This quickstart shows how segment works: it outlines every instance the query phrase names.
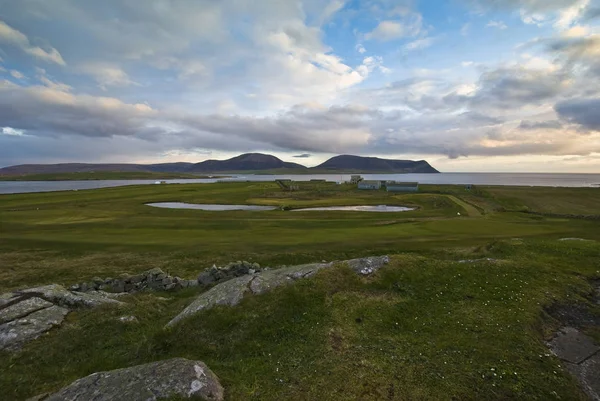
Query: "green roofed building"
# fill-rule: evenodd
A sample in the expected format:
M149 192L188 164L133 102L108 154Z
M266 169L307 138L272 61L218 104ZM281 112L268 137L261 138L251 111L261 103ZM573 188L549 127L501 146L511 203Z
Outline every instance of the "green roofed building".
M418 192L419 188L419 183L417 182L390 182L386 183L386 188L388 192Z
M381 187L381 181L360 181L358 184L358 189L371 190L379 190Z

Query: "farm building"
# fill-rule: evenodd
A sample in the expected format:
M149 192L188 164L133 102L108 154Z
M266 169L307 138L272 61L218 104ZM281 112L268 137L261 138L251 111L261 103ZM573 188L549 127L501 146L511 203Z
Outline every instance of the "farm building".
M389 182L386 184L386 188L388 192L418 192L419 186L420 185L416 182Z
M381 187L381 181L362 181L358 183L358 189L375 190L379 190Z

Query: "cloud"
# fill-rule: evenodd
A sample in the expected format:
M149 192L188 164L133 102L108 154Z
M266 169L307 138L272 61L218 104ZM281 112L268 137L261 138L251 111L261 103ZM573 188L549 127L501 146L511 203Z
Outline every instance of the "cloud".
M0 134L4 135L17 136L23 136L24 134L25 133L21 130L15 129L11 127L3 127L1 128L0 129Z
M559 121L540 121L538 122L534 121L522 120L519 126L520 129L529 130L539 130L537 129L546 130L555 130L563 128L563 124Z
M306 153L304 153L302 154L292 156L295 158L308 158L312 157L312 154Z
M465 0L470 4L478 7L483 10L503 10L522 9L528 12L551 12L563 10L572 7L574 3L574 0L504 0L500 1L496 0Z
M323 10L323 11L319 18L319 26L327 22L338 12L343 8L345 4L345 0L332 0Z
M10 75L16 79L22 80L26 77L20 72L16 70L10 70Z
M28 37L19 31L11 27L4 22L0 20L0 42L7 43L20 48L24 52L29 55L46 62L54 63L65 66L66 64L59 52L53 47L49 46L45 49L40 48L42 47L32 45Z
M597 111L600 110L600 98L589 98L587 99L576 99L563 101L556 104L555 109L559 116L568 122L580 125L583 129L594 131L600 131L600 113Z
M508 26L502 21L496 21L492 20L487 23L486 27L490 27L495 28L502 30L504 30L508 28Z
M47 76L46 70L38 67L36 70L37 71L36 78L45 86L52 89L63 92L69 92L73 90L72 86L59 82L53 80Z
M400 6L397 0L342 2L263 0L259 2L188 0L106 0L99 4L74 0L23 1L16 2L2 15L22 31L29 47L38 47L51 54L49 46L35 38L40 34L62 52L70 65L59 69L57 63L35 70L39 58L20 57L21 45L1 45L11 59L10 68L27 73L27 81L0 81L0 127L10 127L24 135L0 135L0 160L57 160L61 158L97 160L172 157L197 149L232 152L283 150L299 156L327 153L446 155L452 157L544 154L548 155L585 154L600 149L600 136L593 131L595 103L576 104L577 100L596 99L600 84L600 58L597 52L596 27L583 25L583 11L555 36L540 39L516 50L516 59L497 62L495 57L478 60L424 51L424 57L409 57L408 50L426 49L437 38L455 39L442 31L446 26L429 27L409 4ZM483 23L512 15L551 27L574 2L551 0L478 0L478 5L511 11L486 17ZM472 15L464 15L465 19L449 21L466 35ZM469 43L475 55L493 49L482 49L477 41ZM515 30L506 40L528 40ZM480 34L494 37L494 32L483 30ZM452 69L462 61L466 69ZM379 43L398 39L405 41L396 43ZM365 42L372 52L366 57ZM439 36L427 36L435 29ZM393 71L385 66L393 63Z
M588 7L588 8L582 18L584 21L590 21L595 19L600 18L600 7Z
M573 3L570 7L565 8L560 11L556 22L554 24L555 27L562 29L567 29L580 19L586 14L586 10L589 4L590 4L590 0L578 0Z
M460 30L460 34L463 36L467 36L470 30L471 25L472 24L468 23L463 24L463 25Z
M431 46L432 46L436 39L429 37L428 38L418 39L407 44L403 46L404 50L408 51L421 50L425 49Z
M504 67L484 72L479 79L477 92L469 98L457 96L457 100L467 101L472 105L478 105L486 107L517 109L527 106L537 106L553 99L567 89L571 83L568 75L564 72L544 69L532 69L517 66L513 67Z
M99 97L94 97L86 95L75 95L55 89L42 86L23 87L5 82L0 83L0 126L11 127L28 132L33 135L51 135L66 134L91 137L132 136L142 135L152 130L144 124L154 113L152 109L146 105L140 104L127 104L115 98Z
M97 83L99 87L105 90L110 86L120 86L139 85L139 84L131 80L127 73L117 66L102 62L88 62L78 66L78 71L92 77Z
M387 41L394 40L406 37L413 37L419 34L422 28L422 16L419 14L411 14L410 16L402 20L386 20L382 21L370 32L364 35L366 40L372 40Z
M580 83L591 90L596 90L590 78L600 78L600 34L586 36L564 35L560 37L540 41L546 46L546 50L556 56L563 61L565 67L578 72L583 76L582 80L588 80L587 84L582 82Z

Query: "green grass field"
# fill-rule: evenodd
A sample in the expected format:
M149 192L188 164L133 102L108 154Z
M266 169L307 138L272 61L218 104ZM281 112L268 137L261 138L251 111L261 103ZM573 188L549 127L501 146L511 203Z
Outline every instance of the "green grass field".
M392 262L372 278L360 278L342 266L322 272L314 278L263 295L250 297L234 308L221 307L203 313L165 332L162 327L203 289L198 288L172 293L145 293L126 297L127 307L83 310L70 314L64 325L29 345L19 354L0 353L0 399L17 400L59 388L87 374L176 356L204 360L222 380L229 400L405 400L586 399L556 358L550 355L543 342L558 325L543 309L555 302L586 302L591 279L600 279L600 189L477 187L472 192L457 186L423 186L419 194L389 194L383 191L359 191L348 185L308 184L299 192L283 192L273 183L222 183L139 186L38 194L0 195L0 292L40 284L73 284L96 276L107 277L159 267L174 275L193 279L203 269L237 260L248 260L273 267L325 260L342 260L361 256L391 254ZM396 205L416 207L415 211L399 213L267 211L263 212L213 212L151 208L145 203L166 201L200 203L277 205L288 208L339 205ZM139 324L125 324L116 320L120 315L138 316ZM457 263L463 259L489 258L497 262ZM557 241L575 237L593 241ZM600 342L600 330L588 332Z

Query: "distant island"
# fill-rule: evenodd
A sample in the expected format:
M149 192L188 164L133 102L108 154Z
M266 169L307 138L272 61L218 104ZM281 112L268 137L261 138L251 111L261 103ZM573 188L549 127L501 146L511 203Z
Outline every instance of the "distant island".
M200 178L212 173L225 174L321 174L376 173L388 174L395 173L440 173L426 161L396 160L348 155L336 156L315 167L309 168L300 164L283 161L275 156L258 153L249 153L225 160L208 160L198 163L187 163L183 162L154 164L92 164L74 163L52 164L26 164L7 167L0 169L0 180L21 180L25 179L40 180L95 179L121 179Z

